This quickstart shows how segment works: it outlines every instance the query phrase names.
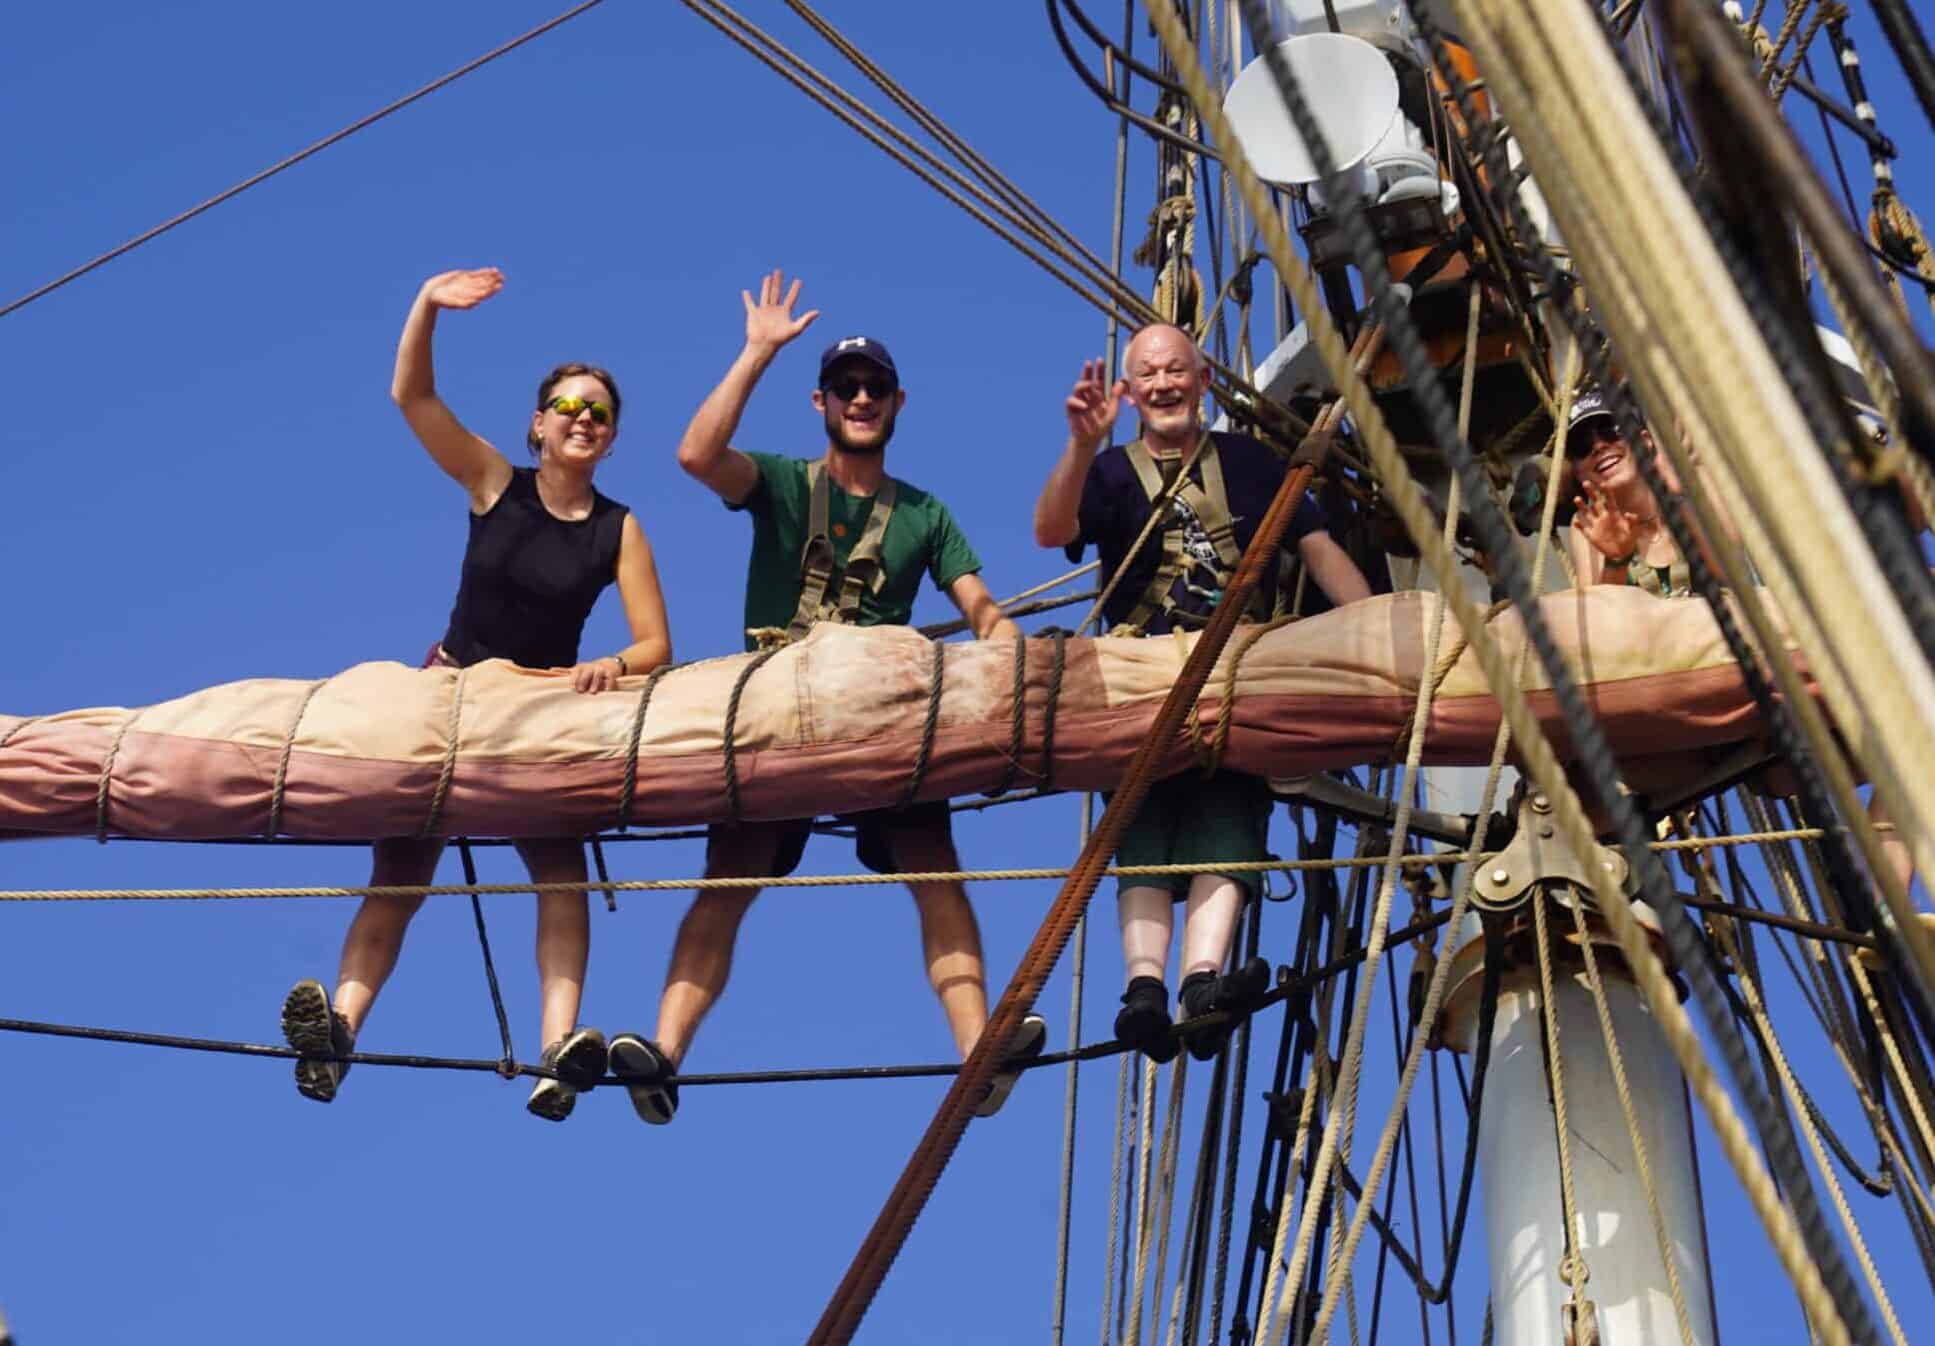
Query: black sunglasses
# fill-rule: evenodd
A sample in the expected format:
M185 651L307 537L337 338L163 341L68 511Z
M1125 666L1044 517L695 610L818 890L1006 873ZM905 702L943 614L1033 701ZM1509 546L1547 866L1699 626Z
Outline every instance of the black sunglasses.
M843 401L851 401L863 388L872 400L881 401L891 396L897 389L895 381L883 375L855 375L849 374L821 383L822 390L828 392Z
M1569 459L1576 460L1586 455L1595 443L1607 443L1623 441L1623 434L1615 420L1606 416L1596 416L1574 427L1569 431L1566 443L1566 454Z

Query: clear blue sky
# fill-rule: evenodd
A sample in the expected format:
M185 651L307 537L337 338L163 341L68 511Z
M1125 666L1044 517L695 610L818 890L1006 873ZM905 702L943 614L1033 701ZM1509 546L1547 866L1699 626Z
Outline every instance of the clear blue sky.
M624 432L599 484L634 507L658 551L680 658L736 650L748 529L674 466L676 436L741 340L740 290L775 264L801 275L824 319L769 372L739 435L744 446L812 454L822 441L807 399L822 342L863 330L892 343L909 395L890 465L950 503L1004 594L1060 569L1030 538L1029 505L1062 440L1061 397L1103 335L1099 316L677 5L611 4L1 324L7 632L0 708L20 713L153 701L246 676L315 677L367 659L415 660L446 619L464 538L464 499L419 450L386 397L395 335L420 280L450 266L502 266L506 291L480 311L446 316L438 340L440 390L468 424L515 454L538 375L564 358L608 364L624 385ZM674 1127L645 1129L617 1092L593 1093L562 1128L526 1116L523 1084L366 1067L327 1109L297 1098L287 1064L0 1036L0 1303L25 1342L528 1340L774 1342L805 1336L944 1089L934 1081L691 1090ZM549 16L534 0L284 7L201 0L161 8L75 0L11 13L0 76L0 177L13 185L0 247L2 302ZM10 905L0 948L0 1015L272 1042L289 984L332 974L347 903ZM734 981L688 1064L701 1070L940 1060L950 1055L903 892L872 888L768 894L748 922ZM973 1127L868 1320L866 1340L972 1343L1046 1336L1063 1094L1060 1074L1030 1077L998 1121ZM1106 250L1113 126L1060 61L1037 5L981 8L846 3L828 8L856 39L1100 252ZM360 883L361 852L60 843L0 850L0 887ZM369 1050L492 1056L496 1041L465 901L426 909L362 1044ZM609 1030L649 1026L681 897L652 896L597 911L585 1019ZM1723 1318L1733 1340L1800 1339L1795 1315L1716 1155L1706 1165ZM1085 1070L1069 1330L1095 1337L1114 1070ZM1075 800L966 817L958 834L969 864L1060 864L1074 852ZM1913 204L1935 217L1922 168L1935 148L1878 35L1858 19L1870 80ZM535 1055L530 899L486 903L521 1056ZM988 884L976 890L996 984L1016 962L1053 887ZM1931 1311L1895 1213L1858 1196L1911 1324ZM1105 1034L1119 986L1112 902L1098 901L1084 1037ZM617 850L621 878L697 873L699 848L685 843ZM1859 1138L1832 1064L1803 1033L1806 1076ZM752 12L830 72L837 61L775 2ZM619 644L622 620L609 598L591 620L588 649ZM1146 155L1130 179L1130 244L1152 200ZM1067 967L1043 996L1057 1046L1067 1031ZM828 873L852 867L844 842L818 841L807 863ZM1294 908L1271 908L1272 951L1286 959ZM1483 1294L1467 1276L1460 1330L1476 1335ZM484 877L514 880L516 862L490 852ZM919 618L948 615L930 590Z

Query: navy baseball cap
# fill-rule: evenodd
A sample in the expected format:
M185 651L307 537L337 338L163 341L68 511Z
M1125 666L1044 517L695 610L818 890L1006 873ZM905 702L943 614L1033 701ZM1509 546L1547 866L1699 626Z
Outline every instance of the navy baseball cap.
M822 381L831 367L842 360L850 358L861 359L883 370L898 382L897 369L888 349L881 343L867 336L854 336L839 340L825 350L820 360L820 377Z

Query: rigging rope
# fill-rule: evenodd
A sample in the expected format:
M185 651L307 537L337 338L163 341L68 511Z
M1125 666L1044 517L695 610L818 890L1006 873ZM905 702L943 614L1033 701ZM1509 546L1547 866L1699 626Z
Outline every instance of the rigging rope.
M579 4L439 78L369 114L225 190L1 307L1 319L276 175L545 34L597 6L603 0L586 0Z

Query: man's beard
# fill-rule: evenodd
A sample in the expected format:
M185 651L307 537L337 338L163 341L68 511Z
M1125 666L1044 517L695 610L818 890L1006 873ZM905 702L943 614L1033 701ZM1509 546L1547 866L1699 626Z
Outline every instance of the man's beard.
M841 415L830 407L824 413L825 426L830 442L840 451L863 456L877 456L883 453L893 436L896 426L897 412L883 409L879 423L879 437L870 443L855 443L848 435Z

